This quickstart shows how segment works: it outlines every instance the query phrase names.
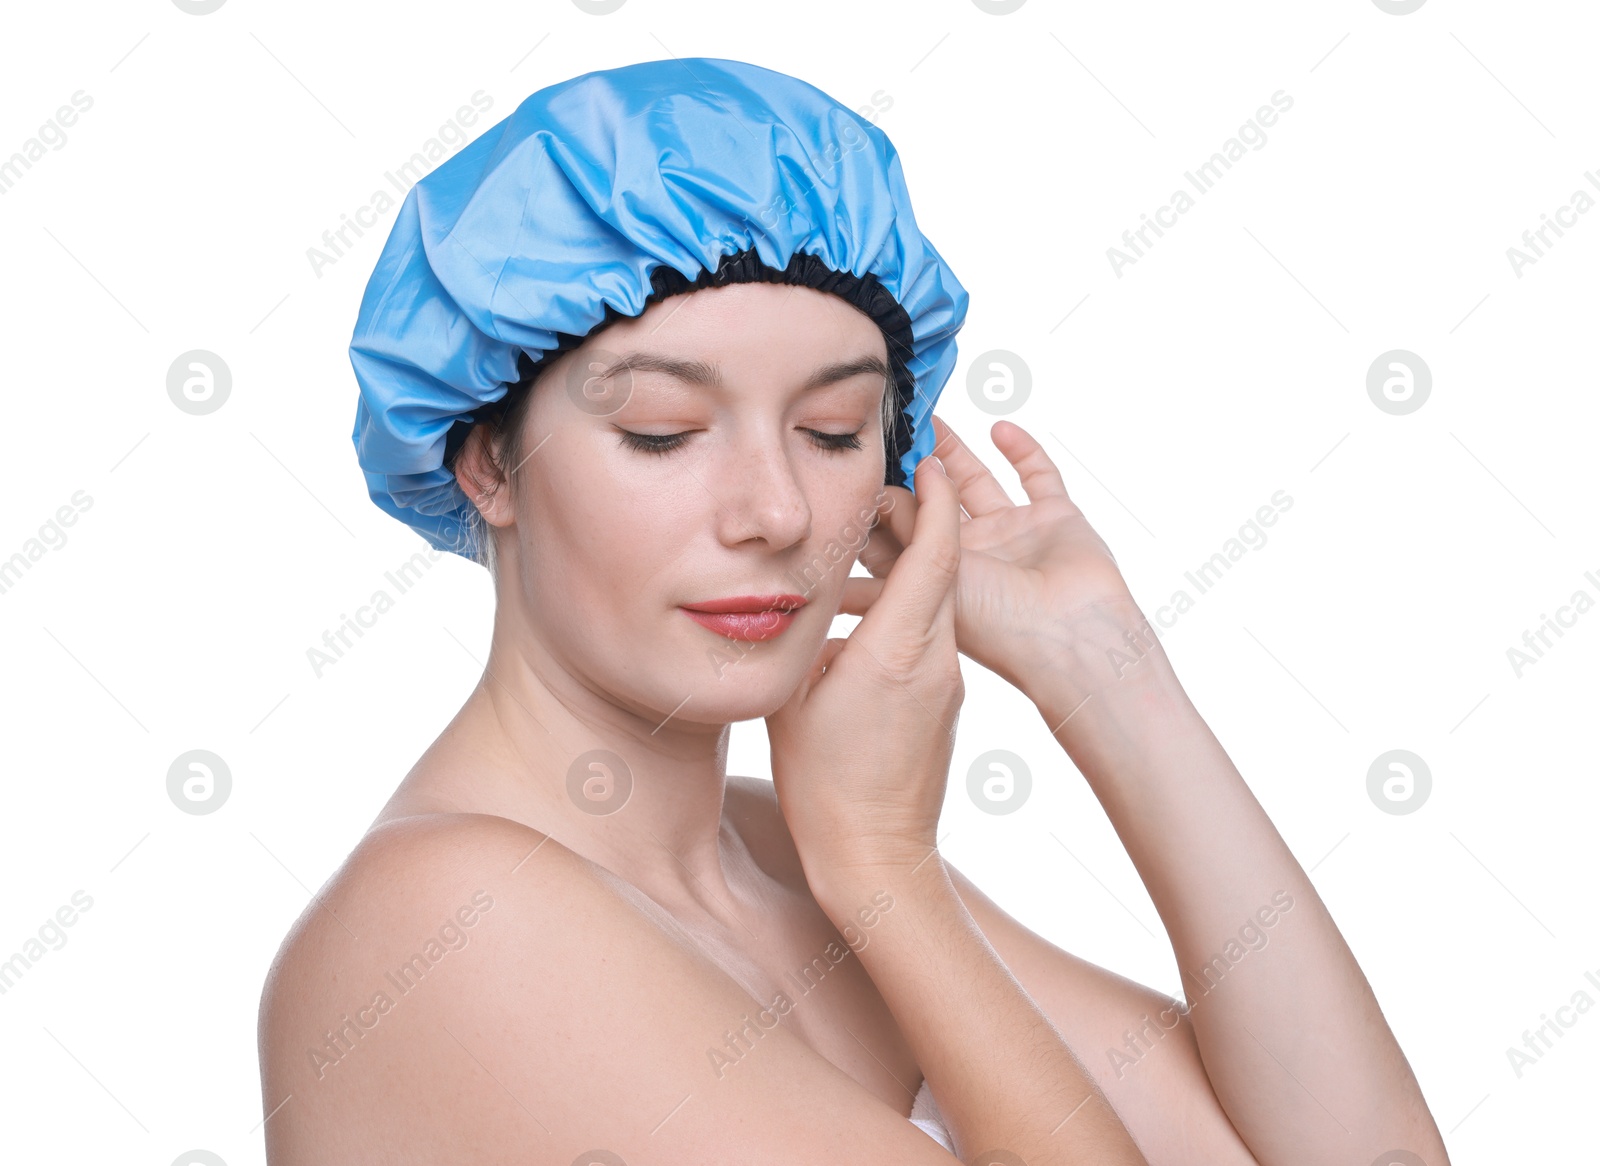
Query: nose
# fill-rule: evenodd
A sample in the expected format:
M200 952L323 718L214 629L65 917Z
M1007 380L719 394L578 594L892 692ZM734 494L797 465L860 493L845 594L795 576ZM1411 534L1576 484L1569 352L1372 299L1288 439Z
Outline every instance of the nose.
M775 548L787 547L810 536L812 516L804 491L779 438L768 440L748 440L724 462L725 469L717 489L717 532L721 543L731 547L758 538Z

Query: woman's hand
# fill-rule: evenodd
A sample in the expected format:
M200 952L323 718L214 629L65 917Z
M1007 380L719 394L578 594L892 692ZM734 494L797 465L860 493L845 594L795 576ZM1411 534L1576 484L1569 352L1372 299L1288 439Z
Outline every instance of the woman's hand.
M956 484L927 458L915 478L921 503L913 523L904 524L905 543L884 580L876 580L879 596L847 638L826 640L808 674L786 703L766 718L777 799L813 888L843 866L860 869L922 860L934 846L964 689L956 644L954 583L961 563L961 510Z
M960 522L961 563L956 587L955 628L958 650L1025 691L1040 669L1050 667L1049 655L1069 646L1072 620L1109 604L1120 614L1137 613L1137 606L1109 549L1069 497L1060 474L1040 443L1014 422L998 421L991 429L991 438L1017 471L1030 502L1017 506L990 472L943 420L934 416L935 450L957 488L966 515ZM900 487L887 522L874 527L859 558L875 578L853 578L847 583L841 613L861 614L871 609L903 549L921 505L919 477L917 497Z

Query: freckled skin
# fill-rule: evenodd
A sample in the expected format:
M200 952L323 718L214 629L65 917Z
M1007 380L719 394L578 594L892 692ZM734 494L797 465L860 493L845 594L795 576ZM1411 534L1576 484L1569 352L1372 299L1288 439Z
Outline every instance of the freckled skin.
M941 856L920 879L890 867L811 880L770 783L726 774L730 726L784 708L824 647L853 558L821 572L787 630L737 651L678 607L719 596L792 592L791 571L829 559L825 549L877 506L884 476L881 375L861 373L820 388L800 389L819 366L887 353L877 326L842 300L812 289L749 283L672 297L556 359L533 389L518 466L502 477L478 428L455 466L496 541L495 620L485 674L286 937L265 983L260 1020L265 1136L271 1165L447 1161L569 1163L592 1149L668 1166L720 1161L949 1163L954 1158L906 1120L919 1083L950 1085L940 1103L964 1156L997 1145L995 1120L1047 1065L1067 1085L1012 1111L1029 1166L1079 1161L1240 1166L1337 1161L1355 1142L1414 1147L1428 1163L1448 1164L1410 1071L1320 900L1152 646L1134 677L1074 718L1073 759L1100 797L1163 916L1187 921L1173 937L1180 967L1199 967L1253 908L1260 881L1293 888L1293 914L1194 1011L1171 1024L1176 1001L1054 947L1007 914ZM607 416L579 407L566 387L630 350L718 366L719 388L634 369L625 405ZM1011 675L1055 727L1081 702L1075 671L1040 679L1030 660ZM1315 1030L1295 1083L1263 1071L1257 1047L1238 1035L1247 1021L1270 1041ZM939 426L940 450L976 530L984 483ZM1371 1127L1324 1138L1300 1080L1341 1111L1374 1113ZM1072 627L1088 641L1121 646L1129 601ZM1064 1044L1097 1091L1060 1138L1053 1131L1089 1088L1063 1069ZM648 452L620 433L686 437L667 453ZM991 434L1020 469L1024 441L1002 423ZM1078 548L1101 546L1073 507L1066 515ZM753 1020L782 993L792 1004L770 1028ZM905 545L911 515L893 511L894 535ZM1188 799L1206 812L1150 814ZM1215 839L1226 836L1233 862L1216 863Z

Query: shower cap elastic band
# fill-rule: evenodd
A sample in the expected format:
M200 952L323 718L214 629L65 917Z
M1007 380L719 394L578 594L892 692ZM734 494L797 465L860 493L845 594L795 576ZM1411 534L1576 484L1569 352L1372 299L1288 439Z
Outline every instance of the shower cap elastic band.
M910 486L916 465L935 445L929 415L956 362L955 335L965 320L968 294L917 226L896 150L882 130L813 86L776 71L733 60L689 57L594 71L541 90L412 187L363 295L349 352L360 391L352 437L371 500L441 550L480 560L475 509L456 481L451 463L467 432L547 361L618 318L639 316L651 303L703 287L758 281L802 285L839 295L874 320L886 338L899 408L893 433L886 435L886 484Z

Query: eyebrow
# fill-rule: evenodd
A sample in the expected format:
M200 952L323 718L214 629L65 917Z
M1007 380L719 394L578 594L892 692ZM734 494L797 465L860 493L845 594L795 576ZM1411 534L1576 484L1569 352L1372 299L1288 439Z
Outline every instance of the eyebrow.
M628 352L608 366L601 375L607 378L625 370L652 371L664 373L687 383L719 389L724 387L720 366L700 360L679 359L653 353ZM802 391L818 388L866 373L872 373L891 381L893 374L887 364L875 355L866 355L851 360L827 364L817 368L800 387Z

